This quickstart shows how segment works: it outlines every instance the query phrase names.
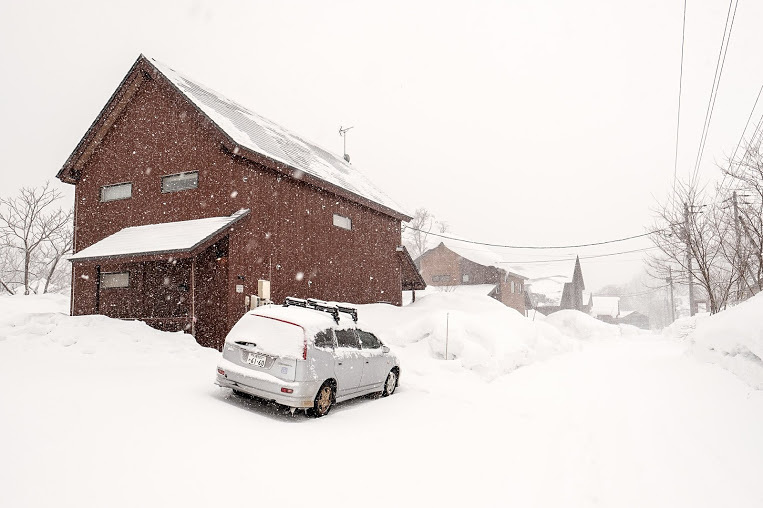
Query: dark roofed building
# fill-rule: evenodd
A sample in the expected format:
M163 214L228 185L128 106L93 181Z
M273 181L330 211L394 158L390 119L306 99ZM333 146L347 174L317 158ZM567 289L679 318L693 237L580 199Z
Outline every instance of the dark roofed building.
M76 315L97 313L119 318L143 320L159 329L191 331L201 344L220 348L227 331L244 312L261 279L269 282L272 301L279 302L289 295L359 303L386 302L401 305L403 285L419 287L421 282L409 273L412 261L401 245L401 222L411 218L349 162L161 64L141 55L57 175L62 181L75 185L75 231L71 314Z

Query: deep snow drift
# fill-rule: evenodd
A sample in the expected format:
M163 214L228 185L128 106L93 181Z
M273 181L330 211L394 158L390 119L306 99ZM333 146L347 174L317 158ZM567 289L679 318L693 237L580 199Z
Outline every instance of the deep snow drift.
M720 365L736 374L757 389L763 389L763 293L713 316L704 315L677 321L670 330L666 331L669 336L689 338L691 350L697 357Z
M687 343L637 335L572 312L533 321L485 297L484 301L431 295L409 307L361 306L362 324L374 328L402 359L401 388L391 398L364 398L337 405L326 418L314 420L250 399L239 398L213 384L218 352L200 347L187 334L158 332L141 323L117 321L100 316L68 317L65 297L0 297L0 506L165 506L204 507L213 505L364 506L711 506L762 507L759 478L763 470L763 398L729 373L683 354ZM446 319L449 355L457 358L444 361Z

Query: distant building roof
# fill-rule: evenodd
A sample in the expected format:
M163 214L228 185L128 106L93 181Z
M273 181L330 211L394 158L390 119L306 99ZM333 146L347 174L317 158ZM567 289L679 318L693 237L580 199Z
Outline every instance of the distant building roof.
M527 278L521 270L514 266L507 260L505 255L487 246L477 244L462 240L448 233L451 238L437 238L443 245L463 258L483 266L490 266L502 269L507 272L521 278Z
M618 317L619 313L619 304L620 298L612 296L600 296L594 295L592 304L591 313L594 317L607 316L614 318Z

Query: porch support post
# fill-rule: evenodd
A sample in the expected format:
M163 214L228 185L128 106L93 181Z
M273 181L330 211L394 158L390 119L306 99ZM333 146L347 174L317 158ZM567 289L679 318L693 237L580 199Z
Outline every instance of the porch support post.
M195 325L196 321L195 308L195 277L196 261L195 256L192 258L190 279L191 289L191 333L195 338L196 334Z

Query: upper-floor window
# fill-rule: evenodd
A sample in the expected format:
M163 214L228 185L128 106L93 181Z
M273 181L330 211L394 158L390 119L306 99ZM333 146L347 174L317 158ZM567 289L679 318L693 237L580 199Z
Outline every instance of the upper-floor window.
M352 228L352 222L350 218L346 217L337 214L333 214L333 225L344 229L351 230Z
M511 293L515 293L515 282L513 280L510 282L511 288Z
M167 193L198 188L198 171L193 171L191 172L186 172L162 177L162 192Z
M433 284L444 283L450 283L451 279L450 275L432 275L432 282Z
M462 282L464 283L468 283L469 281L469 276L468 274L464 274L462 277Z
M102 202L125 199L130 198L132 194L132 183L127 182L127 183L114 184L101 187L100 200Z
M100 284L101 288L129 288L129 272L112 272L110 273L101 273L101 277Z

